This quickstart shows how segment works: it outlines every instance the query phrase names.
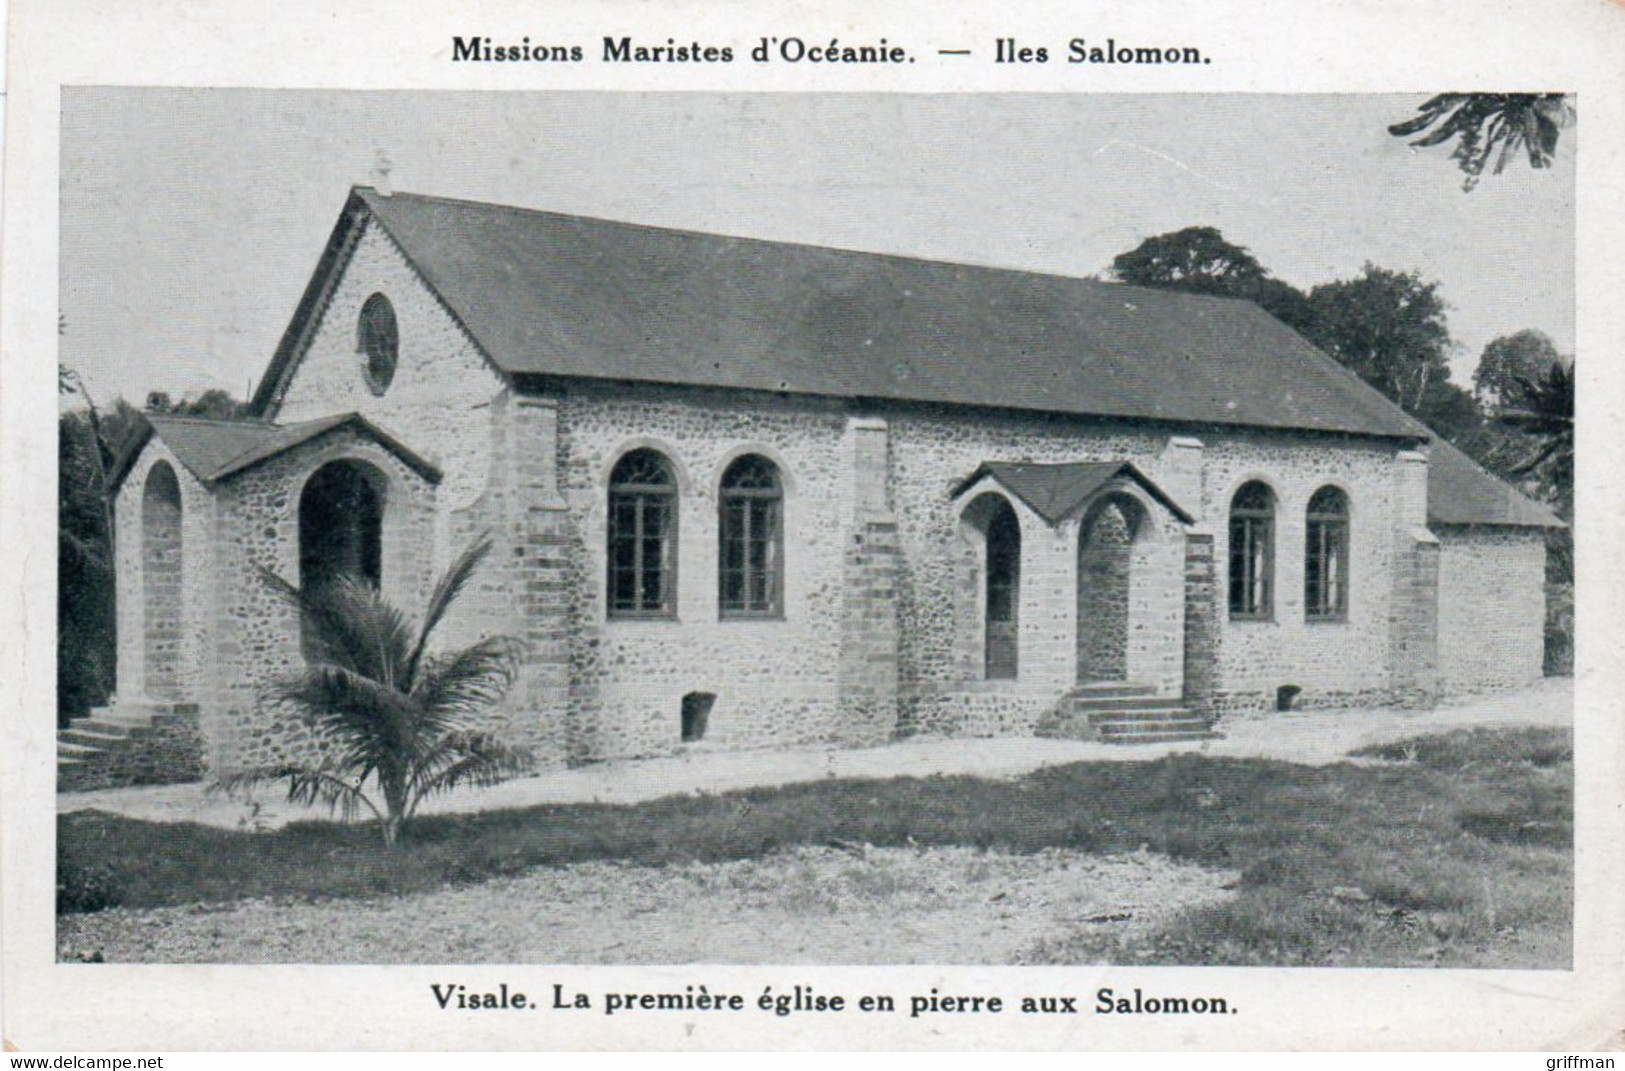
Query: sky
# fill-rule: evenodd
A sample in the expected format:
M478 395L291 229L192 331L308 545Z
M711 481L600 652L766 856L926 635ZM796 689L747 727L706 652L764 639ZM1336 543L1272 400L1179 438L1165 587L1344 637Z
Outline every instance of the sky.
M1453 378L1465 386L1486 342L1528 327L1549 333L1563 353L1574 352L1574 161L1579 125L1564 132L1554 168L1534 172L1520 159L1467 194L1446 149L1414 149L1385 129L1412 114L1424 95L784 94L363 92L65 87L62 94L61 355L98 402L220 387L242 397L265 369L352 185L376 183L383 160L394 189L681 228L1072 275L1106 274L1112 258L1148 237L1196 225L1216 226L1278 277L1301 288L1358 274L1366 262L1436 280L1449 309Z

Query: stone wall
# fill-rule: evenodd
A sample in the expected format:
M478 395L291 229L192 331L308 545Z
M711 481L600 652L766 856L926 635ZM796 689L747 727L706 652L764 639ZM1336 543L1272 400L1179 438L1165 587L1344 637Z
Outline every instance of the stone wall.
M1133 538L1127 517L1114 505L1109 505L1095 516L1081 536L1077 615L1079 680L1122 681L1129 679L1128 651L1131 568L1133 561Z
M1219 630L1212 711L1219 713L1259 713L1274 709L1278 688L1296 687L1298 706L1348 706L1386 703L1392 695L1390 616L1393 610L1398 496L1395 473L1399 451L1391 443L1333 436L1244 430L1210 434L1206 437L1199 528L1213 535ZM1232 620L1228 608L1229 503L1237 490L1251 480L1262 480L1275 493L1273 615L1265 620ZM1305 550L1308 500L1327 484L1344 490L1350 503L1348 613L1340 620L1308 619L1304 603Z
M568 510L564 523L577 581L569 710L570 756L577 759L660 754L680 749L682 698L695 692L715 695L702 746L743 748L874 740L874 705L860 702L862 689L842 692L843 636L847 622L883 635L886 623L850 601L887 590L884 520L854 517L856 449L840 406L795 399L758 399L747 405L713 392L647 387L634 392L586 383L572 385L558 400L558 484ZM616 618L605 610L608 481L616 461L638 447L657 450L670 462L677 480L675 617L667 619ZM726 617L720 613L718 576L719 484L728 465L744 454L759 454L777 466L783 491L783 607L779 617ZM878 700L885 690L882 666L869 696ZM869 541L848 560L855 536Z
M295 448L218 485L217 527L212 536L216 551L210 602L213 612L212 688L202 698L202 731L211 769L217 771L311 759L315 754L312 733L290 709L271 701L275 683L303 668L298 616L261 577L266 569L293 583L299 576L299 500L304 484L324 463L344 459L370 464L384 479L381 592L389 602L420 614L430 587L430 545L423 535L433 528L434 488L401 460L353 428L344 428Z
M215 509L210 493L157 438L149 441L119 487L114 502L117 657L117 695L120 700L162 699L173 702L197 702L212 677L212 614L214 588L211 580ZM151 543L145 522L148 478L156 468L173 472L180 495L178 542L166 541L167 552L179 558L182 566L153 587L146 577ZM169 664L149 688L147 662L160 645ZM158 646L148 639L154 615L162 622L179 621L179 628L164 628ZM165 605L149 608L148 596L158 593ZM175 520L164 510L164 528Z
M896 591L900 560L896 525L889 498L889 454L886 424L874 419L849 420L847 430L854 487L852 532L846 548L839 674L840 706L838 721L845 741L854 745L882 743L896 733L898 722L898 683L897 660L898 626Z
M458 549L447 528L453 510L467 507L485 490L491 452L492 423L489 409L505 384L382 228L370 220L354 240L349 262L320 313L308 347L285 390L274 418L280 423L293 423L351 411L359 412L438 467L445 474L435 539L437 567L445 565ZM388 389L378 396L367 382L356 329L363 304L374 293L383 293L394 307L398 330L398 364Z
M1448 695L1523 687L1541 677L1545 602L1544 584L1546 551L1544 531L1537 529L1451 527L1436 528L1438 538L1438 640L1440 685Z
M1187 707L1197 713L1212 713L1216 680L1220 590L1216 580L1212 536L1205 533L1190 534L1186 540L1184 664L1184 685L1182 697Z

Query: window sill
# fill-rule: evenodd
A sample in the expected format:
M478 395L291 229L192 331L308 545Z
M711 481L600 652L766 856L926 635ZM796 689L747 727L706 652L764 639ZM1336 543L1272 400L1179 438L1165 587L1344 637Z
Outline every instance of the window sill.
M1305 624L1310 625L1348 625L1347 613L1334 615L1305 615Z
M747 623L782 622L786 620L784 612L764 612L760 613L738 612L723 612L718 615L718 623Z
M1233 614L1228 617L1229 624L1274 624L1276 620L1273 614L1265 615L1237 615Z

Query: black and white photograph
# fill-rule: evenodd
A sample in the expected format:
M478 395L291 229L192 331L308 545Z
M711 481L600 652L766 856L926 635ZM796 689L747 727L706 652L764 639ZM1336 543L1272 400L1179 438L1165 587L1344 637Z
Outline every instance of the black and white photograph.
M111 1053L187 1071L187 1053L304 1054L313 1071L358 1052L476 1052L971 1050L1200 1053L1470 1052L1517 1071L1589 1068L1625 1042L1625 725L1618 716L1621 571L1612 559L1625 328L1625 6L1580 0L1514 10L1497 0L1090 5L748 4L154 0L11 0L0 151L0 578L0 1040L12 1062Z
M62 963L982 964L1569 969L1573 958L1575 149L1585 110L1566 92L1271 95L489 94L71 87L62 93L56 948Z

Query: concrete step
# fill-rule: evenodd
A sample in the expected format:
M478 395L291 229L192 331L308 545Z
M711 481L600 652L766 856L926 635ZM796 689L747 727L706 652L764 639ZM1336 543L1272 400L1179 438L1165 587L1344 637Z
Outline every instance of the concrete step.
M1156 694L1156 687L1152 685L1121 681L1080 682L1069 695L1074 698L1105 698L1139 696L1150 696Z
M1101 741L1117 745L1154 744L1175 742L1219 739L1221 735L1205 729L1198 731L1191 731L1123 734L1103 737Z
M1070 700L1071 708L1077 712L1132 710L1167 710L1184 709L1183 700L1177 697L1132 696L1116 696L1097 698L1092 697L1086 698L1073 695Z
M76 725L64 730L60 730L58 736L59 742L78 744L96 748L110 748L119 746L133 737L131 733L120 731L100 731L80 728Z
M59 738L58 745L58 760L66 760L70 759L77 761L82 757L88 757L100 754L103 749L93 746L66 741Z
M1187 722L1204 726L1209 724L1207 720L1184 709L1162 709L1162 710L1098 712L1092 713L1086 719L1089 725L1096 728L1106 725L1142 725L1173 722Z
M1093 727L1103 737L1171 732L1209 731L1209 726L1205 719L1192 717L1156 720L1117 721L1113 720L1093 722Z
M135 735L152 728L157 723L148 721L118 720L93 715L79 719L75 719L67 729L61 732L76 731L85 731L115 735Z

